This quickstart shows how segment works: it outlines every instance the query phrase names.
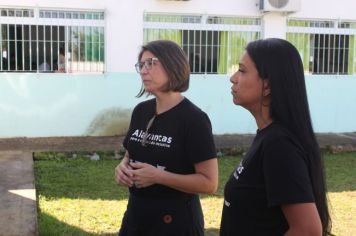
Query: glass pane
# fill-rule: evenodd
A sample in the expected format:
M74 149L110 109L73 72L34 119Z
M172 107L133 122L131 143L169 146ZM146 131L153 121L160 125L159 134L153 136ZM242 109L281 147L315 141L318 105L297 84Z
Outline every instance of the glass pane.
M16 40L22 40L22 25L16 25Z
M57 71L58 69L58 50L59 50L58 46L58 42L52 42L52 57L53 67L53 71Z
M58 41L58 26L52 26L52 41Z
M45 67L45 62L44 47L44 43L42 42L38 42L38 56L39 66L38 70L44 71L42 70L44 70L46 66Z
M10 40L14 40L15 38L15 25L11 24L10 26L9 24L9 30L8 28L9 35L8 35Z
M93 27L93 43L98 43L99 41L99 36L98 27Z
M1 16L7 16L8 15L7 10L1 10Z
M63 26L59 26L59 40L61 41L65 41L65 27Z
M28 25L24 25L24 40L29 40L30 35L29 28L30 30L30 26Z
M92 43L86 43L86 61L92 61Z
M14 41L10 41L9 43L9 47L8 50L9 48L8 54L9 52L9 69L13 71L16 69L16 58L15 47L15 43Z
M15 16L15 14L14 10L10 10L12 9L8 10L8 16Z
M37 40L37 31L36 26L32 25L31 28L31 40Z
M24 55L24 69L25 71L29 71L30 69L30 44L27 40L27 42L24 42L23 47L24 45L24 51L23 49Z
M65 16L67 16L65 18L67 19L71 19L72 17L72 13L70 12L66 12Z
M17 60L17 69L15 70L23 70L23 63L22 59L23 54L22 49L23 48L22 41L17 41L16 43L17 47L15 51L16 55L16 59L14 60Z
M22 10L17 10L15 11L16 17L22 17L23 13L22 15Z
M51 11L46 11L45 14L45 18L51 18Z
M47 68L44 68L48 71L52 71L53 67L53 62L51 60L51 56L52 52L51 48L51 44L50 42L46 42L45 45L46 48L44 49L46 50L45 55L45 59L46 57L45 61L47 64Z
M98 43L94 43L93 46L93 60L95 61L99 61L99 45Z
M38 27L38 39L41 41L45 40L44 39L44 26L40 25Z
M2 41L2 56L3 70L8 70L9 57L8 50L8 42L6 41Z
M99 13L93 13L93 19L94 19L98 20L100 17Z
M85 43L83 42L81 43L80 44L80 55L78 56L80 56L79 60L83 62L85 62L85 58L86 60L85 55Z
M92 19L92 13L86 13L86 19Z
M1 27L2 34L2 38L3 40L7 40L8 38L8 25L6 24L2 24Z
M72 62L77 62L78 60L79 55L78 54L78 45L77 43L73 43L72 46L72 55L71 53L72 58Z
M86 27L85 31L87 32L85 32L86 36L86 41L87 43L91 43L92 41L91 27Z
M99 41L102 42L104 42L104 29L105 28L101 27L99 29L100 38Z
M32 41L31 44L31 66L33 71L36 71L37 69L37 43Z
M99 60L102 62L104 62L105 53L104 52L104 43L101 43L100 46L100 53Z
M85 28L84 26L82 27L78 27L78 36L79 42L85 42Z
M51 39L51 26L45 26L45 39L46 41L50 41Z

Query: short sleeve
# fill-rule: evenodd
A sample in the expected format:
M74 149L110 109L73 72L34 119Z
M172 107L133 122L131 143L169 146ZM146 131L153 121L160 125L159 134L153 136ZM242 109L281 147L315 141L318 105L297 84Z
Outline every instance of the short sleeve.
M188 128L185 142L189 161L194 164L200 162L214 158L216 158L216 151L212 132L212 128L211 123L207 115L203 111L191 119Z
M137 106L136 106L133 111L131 115L131 117L129 127L125 137L123 141L123 145L126 150L127 150L128 143L130 136L130 135L132 132L132 128L135 121L135 119L137 111Z
M297 203L314 202L313 192L305 156L303 149L286 136L281 136L271 142L264 148L263 165L263 169L267 196L268 206Z

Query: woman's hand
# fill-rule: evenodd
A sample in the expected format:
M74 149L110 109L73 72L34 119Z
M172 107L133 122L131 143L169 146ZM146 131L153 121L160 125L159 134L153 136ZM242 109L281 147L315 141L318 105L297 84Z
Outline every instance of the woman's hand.
M150 186L156 183L156 180L160 170L157 168L149 164L145 163L135 162L131 162L130 165L133 169L131 172L133 174L133 178L132 178L137 189L138 188L142 188Z
M146 163L132 162L129 164L132 168L133 179L137 188L142 188L150 186L154 184L159 184L176 189L177 190L189 193L213 193L216 191L218 182L218 174L217 159L213 158L199 163L194 164L195 169L195 173L189 174L178 174L157 168L156 167Z
M134 184L132 169L129 163L129 156L128 152L126 152L124 157L120 163L115 169L115 179L118 184L127 187L132 187Z

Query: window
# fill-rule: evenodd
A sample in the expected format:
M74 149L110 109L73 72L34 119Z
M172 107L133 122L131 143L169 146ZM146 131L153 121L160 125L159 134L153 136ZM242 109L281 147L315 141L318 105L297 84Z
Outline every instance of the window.
M288 22L288 28L287 39L295 45L302 57L304 68L306 73L315 74L356 74L355 51L356 22L331 21L313 21L289 19Z
M0 49L2 57L0 61L0 72L65 72L69 73L76 72L104 72L104 12L65 11L24 9L0 9L0 18L5 17L13 16L10 21L8 20L0 24ZM25 24L21 21L15 18L28 17ZM89 20L84 16L87 14L95 17Z
M174 41L181 46L188 56L192 73L201 74L225 74L230 73L236 70L240 58L247 43L253 40L259 39L261 34L261 22L259 18L220 17L216 16L198 15L173 15L146 13L144 16L144 43L154 40L161 39L166 39Z

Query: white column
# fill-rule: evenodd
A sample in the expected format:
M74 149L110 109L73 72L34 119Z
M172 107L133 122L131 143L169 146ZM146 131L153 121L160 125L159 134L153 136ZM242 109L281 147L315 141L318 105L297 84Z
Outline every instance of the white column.
M266 12L262 17L262 38L279 38L286 39L286 35L287 23L286 19L287 17L286 13L276 12Z

